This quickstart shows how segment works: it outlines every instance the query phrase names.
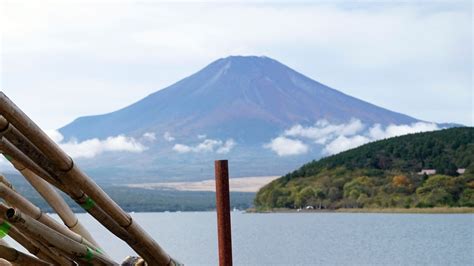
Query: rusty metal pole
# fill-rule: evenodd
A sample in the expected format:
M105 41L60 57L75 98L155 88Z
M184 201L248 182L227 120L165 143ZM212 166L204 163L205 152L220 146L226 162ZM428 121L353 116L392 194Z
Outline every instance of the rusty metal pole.
M229 183L228 160L216 160L215 163L216 198L217 219L218 229L219 262L219 266L232 266L232 251L231 228L230 206L229 187Z

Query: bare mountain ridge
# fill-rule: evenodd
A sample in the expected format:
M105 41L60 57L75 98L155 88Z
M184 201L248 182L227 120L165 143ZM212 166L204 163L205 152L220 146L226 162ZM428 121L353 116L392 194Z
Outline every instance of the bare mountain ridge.
M156 131L158 135L168 131L181 138L202 134L206 134L221 138L230 137L246 143L254 143L268 140L280 131L296 124L311 124L320 119L326 119L332 122L346 122L352 118L356 118L367 124L405 124L419 121L414 118L379 107L340 92L311 79L268 57L242 56L232 56L215 61L200 71L162 90L156 92L133 104L117 111L102 115L81 117L59 130L67 138L73 137L79 140L94 138L104 138L121 134L133 136Z

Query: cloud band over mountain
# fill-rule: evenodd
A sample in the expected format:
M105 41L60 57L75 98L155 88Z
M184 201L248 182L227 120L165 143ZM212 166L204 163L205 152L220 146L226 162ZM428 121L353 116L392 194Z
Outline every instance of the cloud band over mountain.
M203 141L193 146L182 144L175 144L172 149L174 151L180 153L188 153L192 152L196 153L209 152L215 152L219 154L225 154L230 152L236 144L233 139L227 139L225 142L221 140L211 139L206 139Z
M145 145L138 140L132 137L128 137L124 135L120 135L108 137L105 139L101 140L97 138L88 139L83 141L78 141L74 139L64 142L64 138L62 134L55 130L51 130L46 133L70 156L74 158L92 158L100 154L107 152L126 152L139 153L148 149ZM155 139L154 133L148 132L142 135L143 141L154 141Z
M270 149L280 156L287 156L305 154L310 150L310 144L315 144L322 147L322 155L330 155L354 148L372 141L413 133L438 130L441 128L435 123L420 122L399 125L391 124L385 127L379 124L375 124L369 127L357 119L352 119L346 123L331 123L326 120L319 120L312 126L308 126L296 125L284 131L282 135L273 139L263 147Z

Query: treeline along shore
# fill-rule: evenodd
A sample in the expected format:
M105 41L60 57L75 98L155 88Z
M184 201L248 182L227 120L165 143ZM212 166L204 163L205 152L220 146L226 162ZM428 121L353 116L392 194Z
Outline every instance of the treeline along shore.
M172 212L181 211L209 211L215 209L215 193L210 191L181 191L170 189L155 189L133 188L123 185L100 184L104 191L127 212L163 212L168 211ZM14 174L6 174L16 190L27 197L32 202L46 212L54 212L51 208L36 191L21 176ZM256 193L252 192L231 192L231 208L234 209L244 210L252 207L252 202ZM73 211L79 213L84 212L84 209L73 201L68 197L64 197L66 201Z
M471 212L474 205L474 127L462 127L431 132L412 134L374 142L317 161L313 161L265 186L258 192L254 202L256 211L309 210L332 210L358 212Z

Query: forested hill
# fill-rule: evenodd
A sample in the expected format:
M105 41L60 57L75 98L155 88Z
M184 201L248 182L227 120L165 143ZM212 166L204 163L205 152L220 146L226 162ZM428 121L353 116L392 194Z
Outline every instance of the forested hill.
M462 127L430 132L405 135L375 142L303 165L301 168L274 181L260 190L256 197L255 202L256 207L261 209L276 208L298 208L308 206L314 206L318 208L365 207L423 207L446 206L474 206L474 127ZM436 174L430 176L416 174L422 169L436 169ZM459 175L456 171L460 168L466 168L466 173Z

